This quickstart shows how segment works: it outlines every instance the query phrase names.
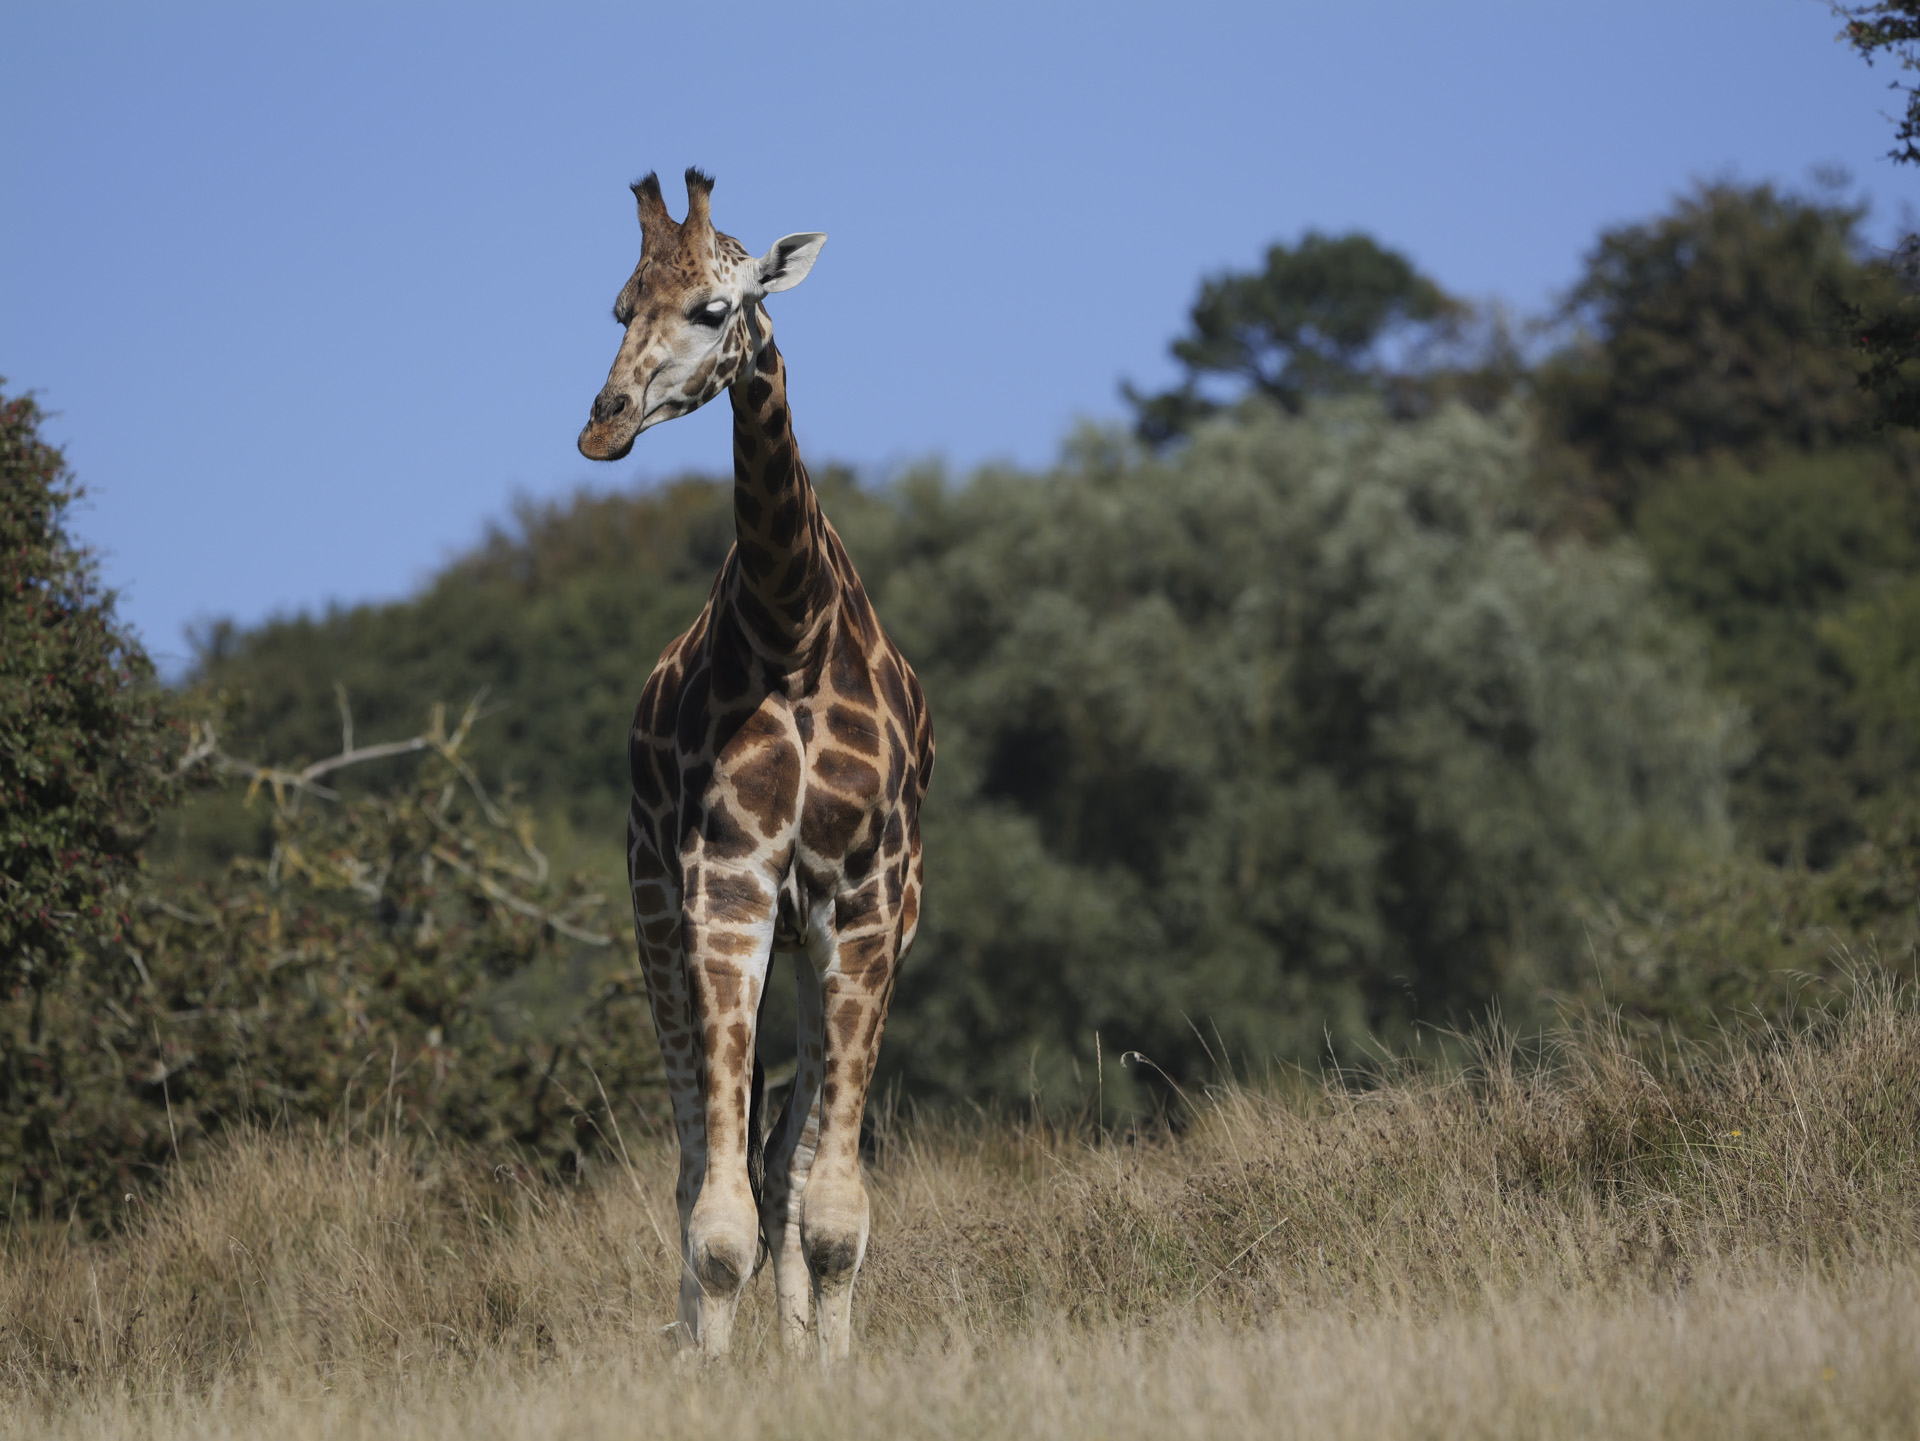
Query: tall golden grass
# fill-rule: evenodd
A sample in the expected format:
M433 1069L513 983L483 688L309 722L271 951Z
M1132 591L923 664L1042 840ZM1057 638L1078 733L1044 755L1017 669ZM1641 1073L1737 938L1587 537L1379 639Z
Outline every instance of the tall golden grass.
M44 1225L11 1231L0 1281L0 1431L47 1436L876 1436L1913 1435L1920 1398L1920 999L1868 982L1840 1015L1647 1058L1603 1025L1584 1025L1531 1057L1494 1035L1446 1075L1396 1065L1366 1081L1224 1086L1188 1100L1171 1130L1122 1134L1037 1120L888 1121L873 1158L874 1239L856 1302L857 1360L832 1374L779 1355L765 1274L743 1310L734 1364L706 1370L683 1361L670 1329L677 1273L669 1143L628 1135L625 1160L578 1190L553 1189L415 1137L337 1133L244 1135L172 1180L156 1203L103 1240Z

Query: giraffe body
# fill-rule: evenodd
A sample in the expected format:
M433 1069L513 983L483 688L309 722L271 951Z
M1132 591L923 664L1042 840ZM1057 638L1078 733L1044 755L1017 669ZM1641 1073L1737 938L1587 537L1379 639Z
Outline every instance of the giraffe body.
M786 398L785 370L760 299L803 278L825 237L790 235L757 261L707 219L711 180L689 170L687 222L671 221L652 175L638 185L643 257L614 307L626 336L579 446L590 459L618 459L647 426L687 413L726 388L733 408L735 542L698 620L665 651L642 692L630 734L629 874L640 955L669 1085L681 1158L676 1196L683 1240L680 1329L709 1358L725 1354L738 1301L766 1243L773 1263L783 1335L800 1346L812 1320L824 1359L848 1354L852 1287L865 1252L870 1218L858 1155L860 1125L895 977L918 924L921 880L918 814L934 762L930 718L916 677L885 632L798 459ZM753 1112L755 1026L774 951L795 951L800 1013L796 1074L786 1107L763 1146Z

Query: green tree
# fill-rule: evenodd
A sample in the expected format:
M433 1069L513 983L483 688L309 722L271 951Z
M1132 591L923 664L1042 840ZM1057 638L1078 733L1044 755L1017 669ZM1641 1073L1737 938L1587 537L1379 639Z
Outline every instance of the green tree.
M1183 434L1222 405L1202 389L1209 382L1223 380L1240 393L1257 394L1296 414L1310 398L1391 389L1409 352L1465 316L1465 307L1420 273L1406 257L1358 232L1332 238L1310 230L1296 246L1272 244L1259 272L1228 272L1205 281L1191 310L1189 330L1170 347L1187 374L1181 385L1167 392L1144 396L1128 385L1122 391L1136 410L1140 438L1156 445Z
M1773 862L1827 866L1863 837L1866 813L1880 797L1904 788L1915 752L1894 727L1878 724L1862 710L1860 686L1882 651L1866 639L1881 610L1869 601L1898 587L1917 559L1911 488L1895 458L1882 451L1787 453L1754 469L1729 460L1662 481L1640 505L1635 527L1671 601L1709 634L1716 678L1740 696L1750 712L1753 750L1734 778L1733 807L1743 836ZM1842 616L1849 649L1840 645Z
M1920 0L1878 0L1875 4L1833 7L1847 20L1842 35L1870 66L1883 53L1891 56L1903 71L1920 71ZM1889 88L1906 91L1905 106L1895 132L1895 144L1888 157L1899 163L1920 164L1920 87L1895 79Z
M1833 607L1819 619L1819 637L1837 658L1851 685L1849 713L1867 743L1890 750L1903 763L1893 792L1904 800L1913 800L1910 782L1914 759L1920 756L1920 574L1909 572L1873 576L1849 594L1846 605Z
M1897 283L1872 301L1849 303L1844 314L1859 356L1864 361L1861 386L1874 399L1879 420L1901 426L1920 426L1920 295L1920 237L1908 235L1896 250L1887 269ZM1920 0L1884 0L1872 5L1835 8L1848 20L1842 35L1870 65L1881 55L1891 56L1905 73L1920 70ZM1905 104L1888 157L1898 164L1920 164L1920 86L1896 78L1889 88L1905 91Z
M1872 414L1844 328L1846 307L1890 294L1889 274L1865 258L1857 233L1862 211L1757 187L1701 185L1660 216L1603 234L1563 315L1583 327L1577 341L1539 367L1535 381L1546 425L1548 470L1565 481L1574 528L1600 534L1624 525L1644 544L1669 598L1708 629L1716 679L1736 691L1751 713L1753 750L1734 778L1733 807L1742 836L1773 862L1826 866L1863 838L1871 809L1904 785L1912 757L1886 727L1864 726L1854 696L1856 679L1828 635L1830 618L1916 563L1910 456L1894 438L1870 436Z
M1732 714L1706 691L1700 648L1662 618L1646 568L1628 546L1541 545L1528 506L1529 439L1516 414L1484 419L1456 406L1427 421L1392 425L1374 402L1344 402L1291 419L1255 412L1207 426L1164 462L1092 436L1051 475L985 474L957 492L923 480L908 488L890 563L868 567L881 612L922 675L939 721L943 771L925 812L930 889L922 937L902 983L883 1063L921 1092L1084 1097L1097 1053L1137 1048L1182 1079L1209 1070L1208 1046L1239 1060L1356 1053L1371 1035L1402 1035L1412 1020L1460 1020L1497 995L1526 1007L1543 977L1579 955L1563 924L1566 898L1589 885L1620 885L1723 841L1723 773Z
M143 840L181 786L176 767L181 740L145 653L115 618L113 596L101 588L93 560L66 532L66 513L80 494L60 452L39 437L40 412L30 397L0 395L0 990L45 984L85 942L124 929L129 885Z
M1782 194L1769 185L1707 184L1682 197L1666 215L1603 233L1562 313L1582 333L1575 343L1539 369L1535 382L1552 430L1587 458L1604 504L1627 522L1654 479L1688 463L1725 455L1753 464L1782 449L1825 449L1857 436L1866 417L1854 363L1843 343L1843 302L1885 286L1885 278L1863 263L1857 231L1862 211Z
M1207 1071L1206 1044L1245 1060L1359 1053L1369 1035L1465 1017L1497 995L1522 1010L1582 949L1566 928L1568 898L1590 886L1630 888L1650 870L1719 846L1730 711L1703 688L1701 646L1669 622L1633 545L1543 544L1530 488L1533 439L1519 412L1451 408L1400 421L1376 397L1318 401L1294 418L1259 400L1197 428L1189 443L1158 457L1114 436L1085 435L1053 472L987 471L956 487L919 475L882 494L835 488L828 505L888 625L920 672L938 720L942 773L925 809L929 886L923 930L895 1003L883 1065L918 1095L1080 1098L1096 1052L1139 1049L1182 1079ZM618 888L619 735L657 648L696 613L729 530L723 485L668 496L584 497L536 515L453 567L412 603L232 636L208 672L236 694L262 681L278 715L301 693L319 711L332 675L376 679L397 698L405 676L438 665L442 686L490 684L528 719L488 748L478 732L462 754L488 775L538 776L526 793L607 835L609 892ZM319 755L329 736L303 718L298 751ZM576 623L581 615L614 636L605 655ZM675 529L667 504L699 519Z

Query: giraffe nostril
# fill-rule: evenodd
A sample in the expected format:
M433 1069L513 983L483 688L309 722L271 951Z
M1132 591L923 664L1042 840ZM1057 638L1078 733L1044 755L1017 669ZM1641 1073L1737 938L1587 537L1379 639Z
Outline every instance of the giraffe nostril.
M622 413L630 402L625 394L609 394L604 392L596 397L591 410L592 420L596 423L604 423Z

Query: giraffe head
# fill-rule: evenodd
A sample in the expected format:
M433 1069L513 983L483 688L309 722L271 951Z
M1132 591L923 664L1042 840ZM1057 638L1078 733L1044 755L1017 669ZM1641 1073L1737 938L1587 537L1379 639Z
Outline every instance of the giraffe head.
M798 233L779 239L764 257L754 258L732 237L714 230L709 211L712 178L691 167L685 174L689 210L683 223L668 214L655 173L634 184L643 241L639 263L614 302L614 317L625 332L608 378L595 400L577 446L588 459L617 460L627 455L641 430L694 411L748 370L771 335L762 300L766 294L796 286L808 273L827 237L820 233Z

